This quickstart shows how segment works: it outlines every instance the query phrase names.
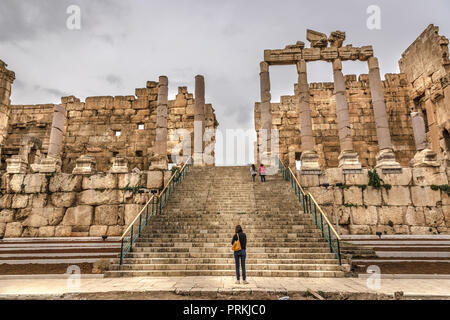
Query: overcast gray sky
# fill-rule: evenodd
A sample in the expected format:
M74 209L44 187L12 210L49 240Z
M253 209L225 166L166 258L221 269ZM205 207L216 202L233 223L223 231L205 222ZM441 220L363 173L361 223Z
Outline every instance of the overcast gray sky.
M346 31L347 43L356 46L373 45L375 54L379 59L382 74L398 72L398 61L402 53L431 22L440 27L440 34L450 37L450 0L410 1L392 1L358 0L334 1L200 0L159 1L129 0L0 0L0 56L16 74L12 95L12 104L59 103L62 95L74 95L83 99L88 96L134 94L135 87L144 87L147 80L157 80L159 75L167 75L169 79L169 98L174 99L178 86L187 86L190 92L194 92L194 78L197 73L205 75L207 103L212 103L222 130L229 128L253 129L253 103L259 100L259 63L263 58L263 50L282 48L299 40L306 42L306 28L328 33L335 30ZM295 66L271 68L272 100L279 101L279 96L293 94L293 86L297 79ZM309 82L332 81L332 73L330 64L317 62L308 65ZM81 30L70 30L66 28L67 9L71 4L81 7ZM369 16L366 12L369 5L377 5L381 10L381 30L368 30L366 23ZM344 74L367 73L367 68L364 63L344 63ZM219 142L216 151L218 164L223 163L222 146Z

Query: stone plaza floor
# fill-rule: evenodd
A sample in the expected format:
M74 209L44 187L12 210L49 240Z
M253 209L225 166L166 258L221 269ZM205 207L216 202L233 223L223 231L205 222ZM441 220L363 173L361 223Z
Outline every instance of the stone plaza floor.
M0 299L60 299L67 295L75 294L79 296L85 294L88 298L96 294L110 294L117 293L117 295L135 293L146 294L145 298L152 299L152 294L169 294L181 296L202 296L206 299L220 294L229 295L246 293L246 297L260 293L269 293L281 296L304 292L311 290L317 292L361 294L363 293L392 295L396 292L403 292L404 297L414 297L450 299L450 279L380 279L379 288L373 288L373 282L368 283L367 279L355 278L267 278L260 277L248 279L249 285L235 284L235 279L231 277L138 277L134 278L83 278L78 281L63 279L0 279Z

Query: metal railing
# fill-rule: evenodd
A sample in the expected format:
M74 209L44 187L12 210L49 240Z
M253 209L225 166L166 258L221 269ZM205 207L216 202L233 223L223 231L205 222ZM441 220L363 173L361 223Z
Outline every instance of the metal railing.
M174 189L185 177L192 165L192 157L190 157L179 171L177 170L171 177L164 188L159 195L153 195L130 224L120 238L121 244L120 261L120 265L122 265L124 259L131 250L134 244L140 236L142 231L148 224L151 216L161 213Z
M285 180L289 181L301 205L304 212L312 215L316 224L321 231L322 235L327 241L330 247L330 251L335 254L339 261L339 265L342 265L341 256L341 239L340 237L315 199L310 193L306 193L295 176L291 169L286 167L282 161L278 158L280 169Z

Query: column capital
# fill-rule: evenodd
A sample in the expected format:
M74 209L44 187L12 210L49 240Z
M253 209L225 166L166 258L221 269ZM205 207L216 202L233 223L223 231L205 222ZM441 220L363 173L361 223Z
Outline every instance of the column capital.
M266 62L264 61L260 63L260 72L269 72L269 64Z
M375 57L370 57L368 60L368 64L369 70L374 69L379 69L379 63L377 58Z
M159 76L159 85L162 86L168 86L168 77L163 75L161 76Z
M303 59L300 60L296 63L297 69L298 74L302 73L306 73L306 61Z
M342 64L341 59L338 58L336 59L332 62L333 71L341 71L342 69Z

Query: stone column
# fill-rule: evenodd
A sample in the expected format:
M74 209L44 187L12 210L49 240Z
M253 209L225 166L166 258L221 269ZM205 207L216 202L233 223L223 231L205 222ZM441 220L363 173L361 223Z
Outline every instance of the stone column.
M300 113L300 126L302 150L301 161L301 174L320 174L321 170L319 164L319 157L314 148L314 141L312 127L312 121L310 113L310 100L309 87L307 79L306 62L305 60L301 60L297 62L298 82L298 89Z
M411 114L413 130L414 136L417 152L414 157L414 167L438 167L439 165L436 152L430 150L429 145L427 138L425 124L424 120L421 113L417 112L412 112Z
M160 76L158 83L157 111L155 144L153 150L153 154L150 160L150 164L149 169L151 172L158 171L163 171L167 170L168 166L167 155L167 117L168 95L168 78L165 76ZM162 183L162 178L156 183ZM161 178L163 173L155 174L156 175L161 175Z
M167 160L167 118L168 96L168 78L165 76L160 76L159 79L158 91L157 106L156 132L155 153L161 157Z
M64 130L66 115L66 111L63 105L54 105L54 111L50 136L50 140L48 150L47 157L60 158L60 148L62 144Z
M46 158L40 160L40 162L35 164L30 164L33 172L47 173L60 172L62 163L60 155L60 150L62 143L64 132L65 123L66 115L66 108L62 105L54 105L54 110L50 135L50 140L47 154Z
M195 166L203 166L204 164L203 159L204 143L203 139L205 130L205 86L204 77L201 75L197 75L195 78L195 94L194 117L194 158L193 158Z
M377 161L376 168L380 168L386 172L401 172L401 165L395 160L395 156L393 150L386 111L386 107L378 62L378 58L372 57L368 59L369 75L369 82L371 93L374 114L379 148L379 152L376 158Z
M349 113L348 104L346 98L346 86L344 77L342 71L342 64L340 59L336 59L333 63L334 87L334 91L336 103L336 110L338 125L338 129L341 152L339 156L339 168L341 168L345 171L353 171L355 170L361 172L362 168L358 158L358 154L354 150L350 127Z
M11 88L13 83L15 79L15 74L11 71L6 68L7 64L0 60L0 156L1 156L3 145L5 142L7 136L10 108L10 102Z
M258 159L263 163L268 161L266 156L270 155L271 147L271 131L272 125L271 102L270 85L269 64L265 62L260 62L260 80L261 102L260 106L261 122L259 136L259 155Z

